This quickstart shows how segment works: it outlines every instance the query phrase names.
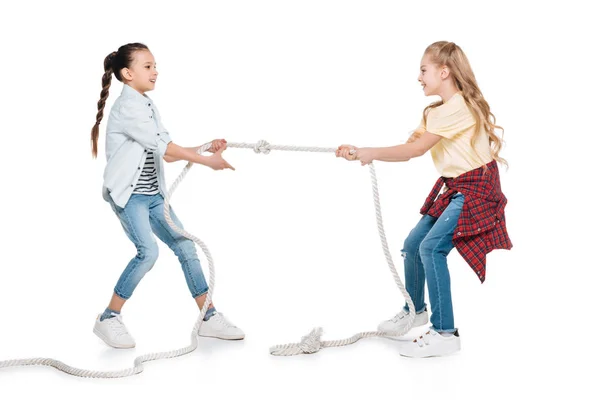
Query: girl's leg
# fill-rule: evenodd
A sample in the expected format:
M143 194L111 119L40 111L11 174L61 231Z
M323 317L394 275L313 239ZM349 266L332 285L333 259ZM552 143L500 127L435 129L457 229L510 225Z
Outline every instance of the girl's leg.
M196 250L195 243L176 232L169 226L164 216L164 200L162 195L158 194L152 197L150 208L150 223L153 231L159 239L169 246L178 258L189 289L197 304L200 309L203 307L208 289L208 286L205 279ZM171 217L174 223L183 230L182 224L171 208ZM210 304L209 309L213 306Z
M185 276L188 287L200 310L204 306L208 289L202 269L196 252L195 243L174 231L168 224L164 216L164 200L161 194L153 196L150 211L150 219L153 231L161 240L171 248L178 258ZM221 313L215 310L211 303L204 318L205 322L201 324L198 333L201 336L218 338L228 340L239 340L245 337L244 332L232 323ZM171 209L171 217L175 225L183 229L182 224Z
M132 195L124 209L118 207L110 200L113 210L118 217L124 230L128 237L135 245L137 252L136 256L130 261L115 286L113 295L108 307L103 314L99 315L94 326L94 333L110 346L117 348L130 348L135 347L135 341L126 328L120 315L121 310L126 300L130 298L133 292L143 277L154 265L158 256L158 248L150 226L148 197L143 195Z
M126 300L122 298L115 293L113 293L112 297L109 304L108 309L112 311L116 311L116 312L120 313L122 308L126 301Z
M424 325L428 323L428 315L426 311L426 305L424 301L425 273L419 252L419 248L421 243L435 222L435 218L425 214L409 234L404 243L402 254L404 261L405 286L415 306L416 316L412 324L413 327ZM400 312L390 319L382 322L378 326L378 330L385 332L396 332L401 331L407 327L409 311L408 303L406 303Z
M421 243L435 223L435 218L425 214L409 234L404 243L402 253L404 260L405 283L406 288L410 295L415 307L416 313L420 313L424 311L426 307L424 300L425 272L419 251ZM407 302L404 307L404 311L409 311Z
M420 245L420 255L424 266L431 307L431 320L434 330L438 332L455 332L452 302L450 277L447 262L447 256L454 246L452 239L464 201L464 196L458 192L452 199L450 203L431 229Z
M117 308L115 311L119 311L125 301L129 299L137 286L146 273L153 267L158 257L158 247L152 232L150 221L149 201L149 196L133 194L125 207L121 208L115 205L111 202L113 209L117 215L125 232L136 248L137 252L136 256L132 258L119 279L114 289L114 294L110 304Z

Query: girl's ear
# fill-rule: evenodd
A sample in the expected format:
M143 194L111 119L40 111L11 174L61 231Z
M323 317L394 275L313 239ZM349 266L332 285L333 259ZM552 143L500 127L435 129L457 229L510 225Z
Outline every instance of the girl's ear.
M131 71L127 68L122 68L120 72L121 72L121 76L124 80L129 81L130 81L133 79L131 73Z
M449 70L447 66L443 66L441 70L441 77L442 79L446 79L449 75Z

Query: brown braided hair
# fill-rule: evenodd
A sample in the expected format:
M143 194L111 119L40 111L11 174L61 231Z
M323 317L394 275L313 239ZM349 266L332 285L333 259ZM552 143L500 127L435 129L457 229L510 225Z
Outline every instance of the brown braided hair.
M95 159L97 156L97 146L99 134L99 126L103 116L103 112L106 101L109 95L109 91L113 72L118 81L122 81L121 70L124 68L130 68L134 58L134 52L142 50L148 50L147 46L141 43L130 43L120 47L118 51L110 53L104 60L104 73L102 77L102 90L100 94L100 99L97 104L98 110L96 117L96 121L91 131L92 154Z

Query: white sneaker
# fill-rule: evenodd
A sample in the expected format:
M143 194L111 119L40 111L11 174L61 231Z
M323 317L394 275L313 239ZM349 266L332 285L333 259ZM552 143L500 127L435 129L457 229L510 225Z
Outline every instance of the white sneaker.
M244 339L245 335L242 330L228 321L222 313L217 312L207 321L203 321L198 332L199 336L218 338L228 340L239 340Z
M409 313L402 309L402 311L390 319L382 322L378 325L378 331L383 332L398 332L403 330L408 323L409 319ZM413 323L412 328L413 328L427 324L429 320L429 317L426 308L423 312L416 314Z
M117 315L111 318L107 318L100 322L100 313L96 319L93 332L109 346L122 349L135 347L135 341L128 331L122 320L122 315Z
M444 336L430 328L426 333L414 340L403 344L401 348L400 355L408 357L421 358L428 357L445 356L457 352L461 349L460 338L457 330L452 336Z

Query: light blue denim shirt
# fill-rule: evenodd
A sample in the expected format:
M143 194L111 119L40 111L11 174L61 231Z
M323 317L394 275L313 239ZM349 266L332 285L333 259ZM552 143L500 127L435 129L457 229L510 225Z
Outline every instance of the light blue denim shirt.
M168 144L171 140L170 135L162 124L158 110L151 99L147 96L141 94L128 85L124 85L121 95L117 98L111 109L107 124L105 149L107 159L107 163L104 173L103 198L109 202L109 195L117 206L124 208L130 197L142 172L148 151L153 151L158 179L159 190L164 197L166 193L166 186L163 168L163 158Z

